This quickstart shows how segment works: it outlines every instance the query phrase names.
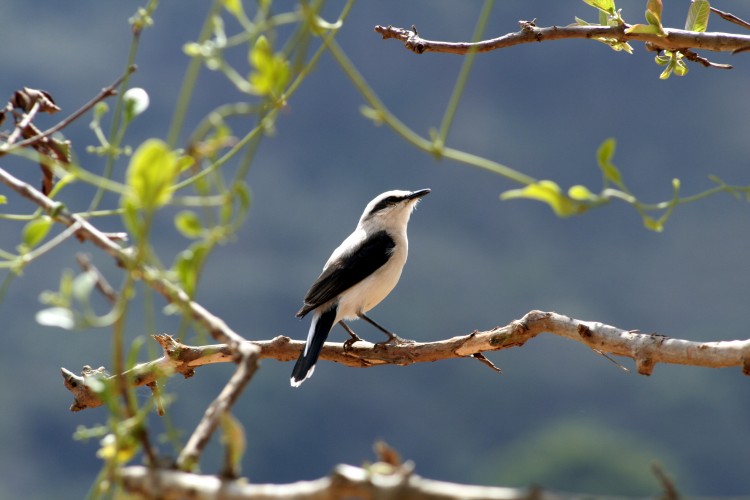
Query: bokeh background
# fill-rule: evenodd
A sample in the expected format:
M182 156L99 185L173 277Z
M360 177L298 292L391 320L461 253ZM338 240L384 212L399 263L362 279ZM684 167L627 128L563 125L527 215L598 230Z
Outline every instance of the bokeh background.
M304 339L308 324L293 317L303 295L334 247L352 230L367 200L387 189L433 188L412 218L410 258L398 288L372 314L404 337L427 342L509 323L533 308L701 342L747 338L749 217L748 203L723 194L678 208L662 234L647 231L632 207L615 203L578 217L561 220L539 202L498 200L499 193L518 186L492 174L420 153L386 127L376 127L359 113L363 99L327 53L278 121L275 136L264 141L247 180L254 194L250 220L235 242L218 249L208 263L199 301L249 339L267 339L281 334ZM337 462L360 464L373 459L372 444L382 438L415 463L417 474L444 480L520 486L535 484L560 490L631 495L657 494L659 486L649 468L658 462L685 494L721 496L750 494L750 383L739 369L714 370L659 365L650 378L624 372L580 344L545 335L520 348L488 355L505 373L499 376L473 360L453 360L426 365L354 369L321 362L313 378L295 391L288 386L291 364L265 361L234 411L246 427L248 447L242 470L254 482L286 482L326 475ZM564 187L580 183L598 191L602 178L594 160L597 146L609 136L619 140L615 160L631 190L647 202L670 199L672 178L679 177L686 195L710 188L709 173L733 184L748 184L750 58L746 55L705 55L737 66L729 72L691 65L688 76L661 81L653 56L637 43L631 56L592 41L564 41L515 47L478 56L448 144L490 158L536 177L553 179ZM38 260L15 281L0 308L1 325L0 498L83 498L102 464L95 456L98 443L72 440L77 426L101 424L107 417L102 409L73 413L58 370L111 364L107 330L72 332L40 326L34 322L41 291L56 288L63 268L75 269L74 253L86 249L117 284L117 269L90 247L71 242ZM9 1L0 4L1 97L25 86L48 90L67 114L115 79L123 69L130 41L129 19L139 2ZM409 53L396 41L381 41L373 25L417 26L428 39L469 39L481 7L480 1L417 0L358 2L337 39L388 107L419 133L438 126L462 60L459 56ZM196 39L208 5L197 0L162 1L154 15L155 27L144 31L133 85L146 88L153 104L129 131L126 142L135 146L149 137L165 137L186 63L182 45ZM538 25L569 24L575 15L595 22L597 13L579 0L553 1L498 2L488 25L491 37L516 30L518 20L536 18ZM170 380L166 388L176 399L169 412L172 424L190 431L231 372L231 366L210 366L189 380ZM203 73L186 124L187 131L220 102L246 100L217 73ZM67 131L84 166L98 172L102 160L84 152L94 142L85 117ZM167 263L185 243L165 214L154 245ZM665 1L664 25L682 27L689 2ZM36 185L39 171L31 164L3 157L0 165ZM1 220L0 248L17 246L20 224ZM628 22L642 22L643 1L619 1ZM34 208L0 186L13 214ZM750 19L747 3L727 0L718 7ZM202 464L205 472L216 472L220 451L213 445ZM180 318L158 315L159 331L176 332ZM736 32L735 27L712 17L709 29ZM357 333L379 341L380 333L358 323ZM129 339L144 334L137 317L130 321ZM155 417L153 430L163 431L164 423ZM344 332L335 329L331 339L344 340ZM158 313L165 303L158 296L153 303ZM119 219L101 223L117 230Z

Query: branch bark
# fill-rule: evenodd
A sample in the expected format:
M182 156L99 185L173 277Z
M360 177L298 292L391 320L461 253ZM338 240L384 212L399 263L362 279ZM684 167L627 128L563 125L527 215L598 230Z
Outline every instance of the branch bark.
M348 348L342 343L327 342L324 346L320 358L352 367L369 367L388 364L401 365L455 358L476 358L483 362L483 353L521 346L541 333L549 333L582 343L598 354L620 356L634 359L639 374L650 375L657 363L676 364L710 368L741 367L744 375L750 375L750 340L699 342L671 338L656 333L648 334L623 329L597 322L579 320L552 312L531 311L522 318L504 326L432 342L416 342L399 345L377 345L364 341L356 342ZM161 358L138 365L124 374L136 386L147 385L162 377L177 373L189 378L197 367L214 363L234 361L233 350L226 344L199 346L186 346L168 335L153 336L162 346L165 354ZM66 369L62 369L65 386L74 396L71 412L101 406L101 402L88 386L85 378L100 373L85 367L81 377ZM304 341L295 341L283 335L267 341L247 341L261 350L258 357L286 361L295 361L304 345Z
M215 476L200 475L168 470L151 469L141 466L129 466L118 472L125 491L142 498L179 499L269 500L278 499L314 500L356 498L368 499L377 498L420 500L541 500L586 498L582 495L564 495L548 493L534 489L524 489L468 485L425 479L412 472L413 466L409 463L395 467L382 462L378 462L365 469L348 465L338 465L330 476L310 481L303 481L287 484L251 484L246 479L224 480Z
M437 52L464 55L471 51L486 52L527 43L569 39L591 39L604 38L624 42L636 41L647 43L652 50L674 50L695 49L722 52L738 52L750 50L750 36L718 32L697 32L668 28L663 28L667 36L660 36L649 33L624 33L629 25L609 26L583 26L579 25L538 27L528 21L520 21L521 30L495 38L474 43L468 42L448 42L425 39L419 36L414 26L411 30L389 26L375 26L374 30L384 38L401 40L407 49L419 54L426 52Z

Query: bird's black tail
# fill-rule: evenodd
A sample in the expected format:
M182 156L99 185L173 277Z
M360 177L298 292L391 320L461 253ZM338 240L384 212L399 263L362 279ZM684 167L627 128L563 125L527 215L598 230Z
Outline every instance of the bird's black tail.
M315 313L312 320L305 347L301 353L292 371L291 382L292 387L297 387L308 378L312 376L314 369L322 348L333 325L338 307L334 306L321 314Z

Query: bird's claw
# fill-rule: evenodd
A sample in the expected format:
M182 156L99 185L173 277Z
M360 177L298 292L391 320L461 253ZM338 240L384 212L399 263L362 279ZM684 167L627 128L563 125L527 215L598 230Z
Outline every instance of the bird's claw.
M344 340L343 347L344 351L350 350L356 342L360 341L364 341L359 337L357 336L353 336L345 341Z

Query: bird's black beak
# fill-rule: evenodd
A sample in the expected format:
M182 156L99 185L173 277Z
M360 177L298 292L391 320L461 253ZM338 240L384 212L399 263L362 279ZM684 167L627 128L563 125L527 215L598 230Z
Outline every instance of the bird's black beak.
M430 193L432 191L429 189L423 189L412 192L406 197L411 200L420 198Z

